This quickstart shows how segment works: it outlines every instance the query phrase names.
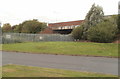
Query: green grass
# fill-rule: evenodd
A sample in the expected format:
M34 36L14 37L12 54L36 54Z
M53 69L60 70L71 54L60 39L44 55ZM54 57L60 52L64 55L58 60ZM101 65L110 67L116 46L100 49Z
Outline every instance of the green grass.
M116 77L118 76L107 74L94 73L86 72L81 72L68 70L56 69L47 68L33 67L27 66L13 65L7 65L3 66L2 70L3 72L2 76L5 77Z
M2 78L2 67L0 65L0 79Z
M110 43L93 43L77 42L31 42L29 43L24 43L8 44L3 44L2 48L3 46L2 50L7 51L23 52L34 53L51 54L57 54L72 55L82 55L97 56L101 56L114 57L118 57L118 44Z

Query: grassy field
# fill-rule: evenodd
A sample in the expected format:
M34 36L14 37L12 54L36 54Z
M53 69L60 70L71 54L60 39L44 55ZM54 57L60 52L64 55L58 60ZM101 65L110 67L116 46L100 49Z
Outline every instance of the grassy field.
M2 75L2 67L0 65L0 79L1 79Z
M114 75L104 74L97 73L83 72L73 71L69 70L55 69L47 68L33 67L27 66L13 65L5 65L7 66L3 66L3 75L2 73L3 77L118 77Z
M96 56L101 56L114 57L118 57L118 44L110 43L90 43L86 42L88 43L82 42L33 42L29 43L24 43L8 44L3 44L2 48L3 46L2 50L7 51L23 52L32 53L37 53L41 54L39 53L46 54L57 54L72 55L81 55Z

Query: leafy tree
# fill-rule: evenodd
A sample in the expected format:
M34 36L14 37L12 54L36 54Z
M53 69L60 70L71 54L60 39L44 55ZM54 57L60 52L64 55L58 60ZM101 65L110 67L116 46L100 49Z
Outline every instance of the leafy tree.
M107 21L106 21L99 23L94 27L91 27L88 31L87 39L95 42L112 42L113 41L115 36L117 32L117 28L116 24L114 24L109 20Z
M73 28L72 35L74 39L79 39L79 41L82 37L83 33L83 26L82 25L78 27L74 29Z
M7 23L3 25L2 30L4 32L11 32L12 30L12 28L10 24L8 23Z
M14 25L13 27L13 31L19 33L21 33L22 29L22 24L18 24L20 25Z
M16 32L14 31L17 25L13 25L15 26L12 26L12 32Z
M29 20L22 23L22 32L25 33L37 33L44 29L47 25L46 24L46 23L39 22L39 21L35 19L33 20Z
M17 25L12 26L12 30L13 30L17 27L16 26Z
M85 21L83 27L83 34L82 38L85 39L87 39L87 32L90 27L95 26L97 26L95 25L103 21L104 13L102 7L98 6L95 6L95 4L93 4L90 10L86 16Z

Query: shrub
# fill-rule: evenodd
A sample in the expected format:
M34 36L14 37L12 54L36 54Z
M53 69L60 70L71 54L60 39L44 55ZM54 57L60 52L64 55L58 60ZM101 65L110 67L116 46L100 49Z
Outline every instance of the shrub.
M74 39L81 39L82 38L83 30L83 26L82 25L76 28L72 31L72 35Z
M98 42L103 42L107 43L108 42L112 42L114 39L115 35L117 31L117 26L109 21L105 22L102 22L98 24L96 25L98 26L95 26L91 27L88 31L87 39L91 41Z

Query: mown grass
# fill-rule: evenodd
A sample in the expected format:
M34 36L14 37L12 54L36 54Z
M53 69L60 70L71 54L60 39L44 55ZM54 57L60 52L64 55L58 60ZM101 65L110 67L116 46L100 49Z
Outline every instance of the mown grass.
M32 53L37 53L41 54L39 53L48 54L57 54L72 55L81 55L96 56L101 56L114 57L118 57L118 44L110 43L93 43L77 42L31 42L27 43L23 43L9 44L3 44L2 48L3 46L2 50L7 51L23 52Z
M3 72L2 76L5 77L116 77L118 76L107 74L93 73L87 72L82 72L67 70L57 69L45 68L35 67L27 66L13 65L6 65L4 66L3 67Z

